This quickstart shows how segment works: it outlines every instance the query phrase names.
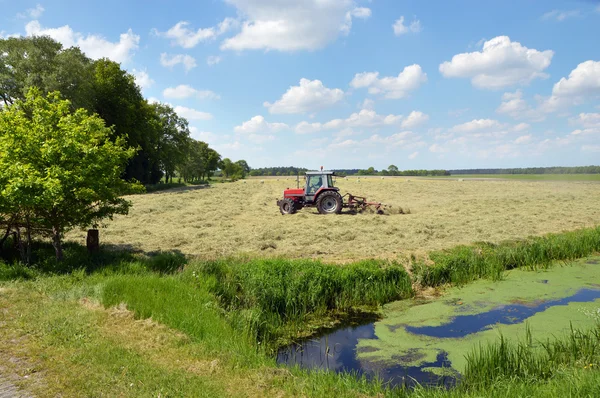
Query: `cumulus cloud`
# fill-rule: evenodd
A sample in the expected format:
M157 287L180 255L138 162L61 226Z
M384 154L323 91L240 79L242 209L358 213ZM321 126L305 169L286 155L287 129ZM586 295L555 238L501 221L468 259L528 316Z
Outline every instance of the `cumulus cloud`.
M258 115L253 117L249 120L245 122L238 126L234 127L234 132L240 134L275 133L289 129L288 125L284 123L271 123L267 122L263 116Z
M146 70L143 70L139 71L135 69L133 69L132 73L135 79L137 85L144 89L150 88L155 82L153 79L152 80Z
M406 119L401 123L402 128L413 129L425 123L429 120L429 116L419 111L412 111Z
M397 77L387 77L379 78L379 72L365 72L356 74L350 84L354 88L368 88L369 94L381 95L389 99L397 99L406 97L413 91L417 89L427 81L427 74L423 72L420 65L415 64L406 67Z
M238 26L240 22L232 18L226 18L215 27L194 29L190 28L190 23L186 21L181 21L176 24L165 32L161 32L156 29L152 29L152 33L160 37L164 37L170 39L173 46L179 46L185 48L192 48L198 45L199 43L212 40Z
M194 109L181 106L177 106L173 109L179 116L185 118L189 120L209 120L213 118L212 114L206 112L202 112Z
M451 128L450 131L456 133L472 133L478 131L493 129L497 128L501 128L502 126L498 121L490 119L476 119L459 125L457 125Z
M541 121L545 119L545 115L538 109L532 108L523 98L523 94L521 90L516 90L518 91L504 93L502 97L502 104L496 109L496 113L508 115L515 119L522 120L520 119L535 121Z
M323 126L321 123L311 123L304 121L303 121L298 124L297 124L295 128L295 132L298 134L309 134L318 132L322 130Z
M515 139L514 143L517 144L525 144L530 143L532 139L532 135L524 135Z
M537 78L548 78L547 74L543 72L550 65L554 52L550 50L540 51L523 46L518 42L512 42L508 36L499 36L484 43L482 51L457 54L452 59L441 64L439 70L445 78L470 78L473 85L478 88L487 89L498 89L519 84L527 84Z
M30 8L28 9L23 13L21 13L17 14L17 17L23 19L29 18L34 19L39 19L43 14L45 10L43 6L39 4L37 4L34 8Z
M600 128L600 113L580 113L578 116L570 119L570 123L581 125L586 128L596 128L596 127Z
M578 105L596 97L600 96L600 61L596 61L588 60L578 65L575 69L570 72L568 78L563 77L553 86L552 95L549 97L540 99L541 103L539 107L541 111L551 113L574 105Z
M270 0L224 0L228 3L236 7L243 20L240 33L223 41L221 50L270 50L285 51L314 50L322 48L334 41L341 35L348 34L351 29L353 18L367 19L371 14L370 9L364 7L356 8L352 0L287 0L283 2L274 2Z
M320 80L310 80L302 78L299 85L290 87L287 91L280 99L273 103L265 102L263 105L268 108L269 112L273 114L296 114L317 111L330 106L342 100L344 96L344 92L340 89L330 89L324 86Z
M404 25L405 18L402 15L392 26L395 35L398 36L409 33L418 33L422 30L420 21L416 18L412 21L410 25Z
M347 119L335 119L328 122L323 125L323 128L328 129L341 129L363 127L375 127L398 124L402 119L402 115L395 115L391 114L386 116L377 114L374 110L363 109L360 112L351 114Z
M433 153L444 153L448 152L448 149L441 145L436 143L434 143L429 147L429 151Z
M195 58L189 55L185 54L180 54L170 55L166 53L161 53L160 58L160 62L162 66L171 68L179 64L183 65L186 72L187 72L196 67L197 65Z
M44 28L36 19L26 24L25 28L27 36L48 36L61 43L66 47L78 46L87 56L93 59L97 59L106 57L116 62L123 63L130 61L134 52L139 46L140 37L134 34L130 28L127 32L121 34L118 42L110 42L103 37L98 35L84 35L74 31L67 25L57 28Z
M417 151L412 153L408 156L408 159L412 160L416 158L419 154L419 152Z
M210 55L212 56L208 56L206 61L207 63L207 65L212 66L216 65L221 62L221 57L219 56Z
M218 99L221 97L212 91L208 90L198 90L188 85L177 85L179 86L166 88L163 92L163 96L166 98L179 99L183 99L193 97L200 99Z

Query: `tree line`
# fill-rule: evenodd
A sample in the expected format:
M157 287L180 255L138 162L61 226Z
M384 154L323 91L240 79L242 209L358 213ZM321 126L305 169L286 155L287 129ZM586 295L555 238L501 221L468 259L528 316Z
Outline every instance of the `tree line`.
M542 167L520 168L511 168L503 169L499 168L491 169L472 169L450 170L451 175L474 174L600 174L600 166L578 166L576 167Z
M123 194L143 191L143 185L155 184L161 181L172 182L175 175L187 182L206 180L219 168L226 177L242 177L250 170L246 162L226 159L204 142L191 138L187 120L179 116L169 105L147 102L133 76L122 69L119 64L107 59L91 60L76 47L66 48L51 38L42 36L0 39L0 252L11 235L25 262L29 262L32 236L51 237L58 259L62 258L62 235L72 228L96 226L104 219L127 212L131 203L122 198Z

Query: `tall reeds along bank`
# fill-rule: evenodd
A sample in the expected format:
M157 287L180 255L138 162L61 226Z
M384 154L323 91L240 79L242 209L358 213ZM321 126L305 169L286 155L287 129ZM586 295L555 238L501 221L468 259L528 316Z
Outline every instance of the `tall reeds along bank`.
M336 312L352 311L358 308L367 308L371 310L390 301L407 298L413 296L412 281L404 267L396 263L371 260L341 266L326 264L314 260L257 259L243 262L236 260L226 260L199 263L191 267L213 278L210 289L218 298L225 309L245 312L253 326L253 331L258 341L269 340L280 334L279 328L287 324L304 320L312 316L320 316Z
M501 279L503 271L523 267L531 269L548 268L553 261L564 260L572 260L584 257L600 251L600 227L595 227L525 239L503 242L499 244L487 243L476 243L472 245L456 247L448 250L433 252L429 255L434 264L430 265L419 262L414 262L412 267L415 280L423 286L436 286L447 283L462 284L481 278Z
M479 389L490 386L501 380L507 380L530 383L543 381L549 379L567 368L593 369L600 366L600 323L590 330L579 330L571 328L570 332L565 336L544 341L535 341L528 329L525 341L513 343L501 336L499 342L481 345L466 355L467 365L461 381L461 388L468 389Z

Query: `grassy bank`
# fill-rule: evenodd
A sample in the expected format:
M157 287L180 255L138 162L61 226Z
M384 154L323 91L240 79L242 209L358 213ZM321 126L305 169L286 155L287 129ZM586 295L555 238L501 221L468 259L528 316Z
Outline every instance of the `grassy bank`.
M437 286L448 283L457 284L463 284L481 278L500 279L504 271L516 268L527 268L532 270L549 267L553 262L572 260L584 257L600 251L600 227L596 227L538 237L533 237L521 240L504 242L499 244L485 243L478 243L467 246L460 246L449 250L433 252L428 256L434 264L427 264L423 262L414 262L413 267L413 273L416 281L423 286Z

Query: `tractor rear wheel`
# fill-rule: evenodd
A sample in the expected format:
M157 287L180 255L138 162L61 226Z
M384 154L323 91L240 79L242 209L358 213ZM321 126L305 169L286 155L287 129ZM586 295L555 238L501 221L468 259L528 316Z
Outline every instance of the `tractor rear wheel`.
M320 195L317 202L317 208L320 214L340 214L342 210L343 205L343 201L342 197L338 192L334 191L328 191Z
M280 201L280 211L282 215L292 214L296 213L296 208L295 203L292 199L288 198L286 198Z

